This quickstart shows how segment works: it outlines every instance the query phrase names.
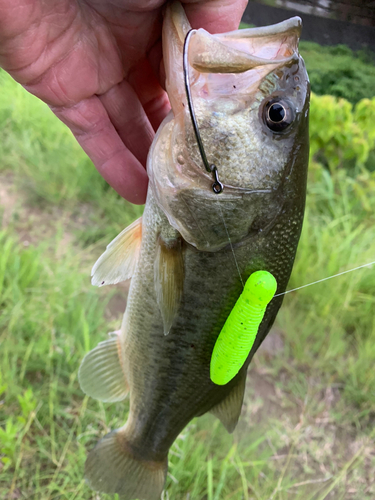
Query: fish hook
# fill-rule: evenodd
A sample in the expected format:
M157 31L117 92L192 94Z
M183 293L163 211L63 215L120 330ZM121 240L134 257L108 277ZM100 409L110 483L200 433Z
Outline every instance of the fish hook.
M183 66L184 80L187 99L191 119L202 161L207 171L213 174L214 182L211 187L216 195L222 192L224 188L222 183L220 182L217 167L213 164L209 164L205 152L202 140L200 134L193 106L190 85L190 81L188 67L188 46L191 36L196 33L196 30L190 29L185 38L183 50Z

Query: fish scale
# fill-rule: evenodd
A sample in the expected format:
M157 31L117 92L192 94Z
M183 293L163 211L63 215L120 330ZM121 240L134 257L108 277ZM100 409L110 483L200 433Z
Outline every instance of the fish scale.
M129 367L136 382L134 394L130 393L130 411L136 420L140 420L144 409L144 401L148 401L147 410L148 417L137 430L140 446L144 455L151 449L157 448L166 453L177 436L193 417L208 410L228 395L240 376L221 390L209 380L209 366L214 344L224 322L240 294L242 286L238 276L234 271L230 247L214 253L199 252L189 245L184 248L185 275L184 294L179 313L168 336L163 336L162 319L156 303L155 293L148 294L147 268L153 260L155 245L157 229L154 223L157 206L149 198L144 216L147 231L144 237L147 248L139 262L139 270L133 278L130 296L134 297L147 295L148 299L141 307L147 307L147 314L142 313L138 302L127 324L128 333L123 348L123 352L129 352ZM267 254L264 253L263 235L251 239L235 249L241 272L246 278L254 269L249 269L249 254L263 263L261 267L270 269L279 284L279 288L285 288L291 269L291 260L294 256L295 248L292 241L281 249L279 245L280 238L289 234L294 221L292 217L287 219L285 224L278 224L267 238ZM281 306L281 300L275 300L267 312L258 334L259 342L264 337L275 312ZM168 415L160 416L160 400L168 407ZM169 429L164 442L159 441L163 429ZM254 353L254 348L244 366L247 367ZM149 369L148 376L143 371L146 363ZM212 278L215 274L219 274L219 280ZM154 433L148 432L151 424ZM168 360L167 367L162 360ZM145 332L140 337L138 332ZM130 301L129 310L133 307ZM151 439L157 440L157 445Z
M212 191L212 177L202 163L188 109L182 64L184 40L190 26L180 4L171 2L166 10L163 28L163 54L167 77L166 86L173 110L160 126L148 155L149 188L143 217L124 230L108 247L93 268L93 284L113 284L132 276L126 310L120 331L85 356L79 371L80 384L86 394L104 401L120 401L129 393L129 414L124 426L106 435L89 454L85 468L86 479L94 490L119 494L122 500L158 500L164 487L168 464L168 452L175 439L193 418L209 412L219 418L229 433L235 429L241 411L248 364L273 324L283 299L282 295L274 297L268 305L245 364L227 384L217 385L210 379L210 362L216 341L243 288L241 284L255 271L266 270L276 278L278 294L285 291L292 268L303 221L309 144L308 136L309 83L303 62L298 53L300 18L295 18L271 27L244 30L223 35L211 35L201 29L192 34L188 55L192 97L208 162L215 162L225 189L218 195ZM269 120L267 111L275 99L285 111L281 124ZM291 75L298 75L298 85Z

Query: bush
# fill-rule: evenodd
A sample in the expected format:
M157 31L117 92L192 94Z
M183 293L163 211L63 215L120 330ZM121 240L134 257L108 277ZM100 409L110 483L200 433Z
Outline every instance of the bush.
M375 73L374 56L371 52L361 51L354 52L348 47L344 45L332 46L322 46L316 43L302 41L300 44L300 51L305 61L311 83L312 90L318 95L330 94L337 97L341 97L346 99L353 104L366 97L370 98L375 96Z
M374 121L375 111L375 98L361 100L354 106L347 100L328 95L320 96L312 94L311 100L310 129L310 150L311 160L321 163L332 172L339 168L345 168L350 175L357 175L365 167L370 171L375 170L375 125Z

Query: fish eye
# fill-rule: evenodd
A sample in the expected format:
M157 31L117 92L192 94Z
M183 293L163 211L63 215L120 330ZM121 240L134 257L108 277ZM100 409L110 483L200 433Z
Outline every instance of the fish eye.
M294 119L294 111L291 105L288 101L279 99L274 99L267 102L263 110L264 121L269 129L275 132L283 132L293 123Z

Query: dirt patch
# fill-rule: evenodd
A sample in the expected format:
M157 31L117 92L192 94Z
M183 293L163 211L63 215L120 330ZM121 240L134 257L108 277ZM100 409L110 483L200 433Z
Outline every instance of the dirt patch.
M276 355L278 353L283 350L284 346L284 342L283 338L285 333L279 328L274 326L264 340L258 350L258 352L269 358Z
M260 429L258 434L268 437L265 446L269 446L273 451L272 460L276 461L284 475L293 478L296 483L286 491L281 483L282 498L290 499L305 493L310 500L324 499L335 500L373 500L375 496L375 441L350 424L340 421L336 416L344 413L340 390L336 384L328 385L318 378L306 375L306 391L304 395L293 392L292 375L282 370L276 375L271 371L272 360L282 348L282 332L276 330L269 333L270 339L260 350L263 354L250 365L241 417L236 433L239 439L246 434L249 427ZM273 498L278 498L276 490Z
M25 201L27 197L15 186L13 175L9 173L0 174L0 228L11 227L15 234L19 236L19 241L26 247L30 245L38 245L41 241L56 238L57 234L59 244L56 251L57 258L64 254L69 245L74 244L74 232L84 226L85 221L81 213L89 209L86 207L80 207L80 214L76 215L59 207L47 206L38 207Z
M115 293L110 299L106 309L105 316L109 321L116 320L120 321L126 307L128 294L130 285L130 280L126 281L113 286L109 285L107 290L115 289Z
M0 177L0 205L2 216L2 227L9 225L13 213L16 208L18 200L18 195L15 193L12 176L9 174L2 174Z

